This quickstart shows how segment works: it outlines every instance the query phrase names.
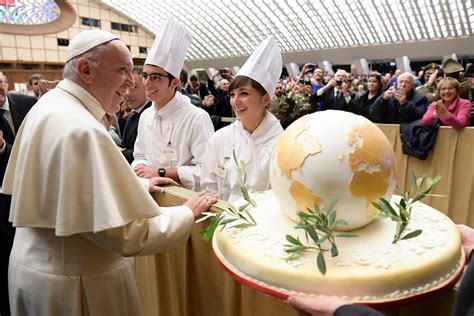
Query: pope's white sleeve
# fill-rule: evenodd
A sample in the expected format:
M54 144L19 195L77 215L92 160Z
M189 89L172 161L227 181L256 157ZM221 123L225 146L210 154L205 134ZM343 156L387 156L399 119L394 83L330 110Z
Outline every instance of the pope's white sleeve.
M146 155L145 144L144 139L146 131L147 132L145 128L146 124L146 117L144 117L147 113L143 112L138 124L136 141L135 141L133 154L134 158L133 162L131 164L132 169L134 169L137 165L142 164L147 165L151 164L146 160Z
M190 208L185 206L179 206L175 207L165 207L161 208L162 214L148 219L143 218L135 220L124 226L106 230L96 233L83 233L82 236L88 240L109 251L120 254L123 256L138 256L155 254L163 252L181 245L185 243L190 233L194 220L194 216Z

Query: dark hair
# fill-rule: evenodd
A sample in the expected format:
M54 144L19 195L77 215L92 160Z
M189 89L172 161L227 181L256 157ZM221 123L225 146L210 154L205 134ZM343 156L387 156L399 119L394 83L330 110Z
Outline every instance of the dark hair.
M198 81L198 79L196 75L191 75L189 79L189 81Z
M140 66L134 66L132 70L132 74L136 74L141 75L143 71L143 68Z
M182 69L180 73L180 77L179 78L182 83L186 83L188 78L188 74L186 70ZM174 76L172 76L169 72L168 75L169 79L170 77L170 82L173 78L174 80Z
M377 81L379 85L379 87L378 92L383 91L384 85L384 81L382 79L382 75L380 73L376 72L371 72L367 77L367 82L369 78L375 78Z
M229 93L236 89L246 85L250 83L250 86L256 90L263 96L268 93L267 92L261 85L261 84L254 80L246 76L236 76L232 81L229 86L228 91Z
M44 76L40 74L33 74L28 78L28 82L31 86L33 80L39 80L46 79L45 76Z

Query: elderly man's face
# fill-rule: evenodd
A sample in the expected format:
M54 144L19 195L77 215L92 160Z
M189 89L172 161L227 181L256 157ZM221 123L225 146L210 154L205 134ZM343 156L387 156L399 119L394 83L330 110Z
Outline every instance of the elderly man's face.
M398 89L402 89L407 93L413 89L415 83L412 76L409 74L403 74L397 77L397 87Z
M110 114L114 114L120 110L120 104L128 89L134 86L134 82L132 74L133 63L130 52L126 46L120 40L114 40L109 43L107 49L103 54L99 56L99 62L97 66L93 66L91 70L92 78L91 88L94 96L102 105L104 110Z
M6 77L2 74L0 74L0 106L2 106L5 102L8 90L8 81Z
M225 79L224 79L219 82L219 88L223 90L224 91L228 91L229 85L229 81Z
M136 110L137 109L144 105L146 101L145 89L142 82L140 75L134 72L133 76L134 82L134 86L129 89L125 96L125 100L127 101L128 105L132 110Z

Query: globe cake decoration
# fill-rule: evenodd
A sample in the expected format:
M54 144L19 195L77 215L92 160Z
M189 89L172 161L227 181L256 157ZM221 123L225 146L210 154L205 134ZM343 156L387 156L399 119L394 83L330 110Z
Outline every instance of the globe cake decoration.
M337 296L351 301L376 306L381 303L386 306L427 296L453 285L462 273L464 260L460 237L455 225L447 216L418 201L412 204L411 219L405 228L403 236L412 235L416 238L393 240L400 226L389 218L375 219L380 213L372 203L383 198L396 209L402 197L393 195L397 165L392 147L380 128L364 118L344 111L323 111L304 116L290 125L277 141L273 149L270 166L270 175L272 190L249 194L256 206L250 206L246 209L256 225L244 224L236 220L216 230L212 238L214 253L224 269L239 281L263 292L283 299L291 295L315 296L324 295ZM312 215L312 210L330 208L332 204L342 224L332 228L356 234L354 238L337 237L348 233L344 232L333 234L338 250L337 256L326 256L324 274L315 262L322 251L305 251L297 256L288 253L288 234L294 240L311 243L307 231L298 228L301 212ZM236 201L233 205L236 210L249 205L249 197ZM325 248L333 250L326 239L322 244Z
M327 205L337 199L337 216L348 223L335 229L352 230L365 226L375 219L370 215L376 211L372 203L382 196L390 200L395 187L396 161L391 145L381 130L374 124L365 118L348 112L330 110L304 116L289 126L279 138L273 150L270 171L271 186L275 196L283 212L292 219L297 220L296 212L314 208L315 204L322 206Z

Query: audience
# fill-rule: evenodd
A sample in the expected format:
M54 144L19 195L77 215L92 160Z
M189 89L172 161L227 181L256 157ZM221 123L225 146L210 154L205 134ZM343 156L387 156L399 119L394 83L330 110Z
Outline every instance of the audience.
M400 123L411 122L422 118L428 105L428 100L424 94L415 90L415 76L407 72L398 76L397 83L397 88L393 87L389 89L374 102L371 107L369 112L370 116L374 118L375 122L382 123Z

